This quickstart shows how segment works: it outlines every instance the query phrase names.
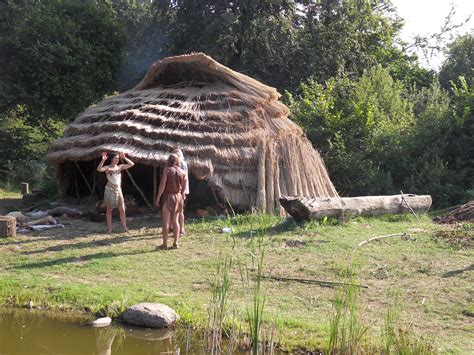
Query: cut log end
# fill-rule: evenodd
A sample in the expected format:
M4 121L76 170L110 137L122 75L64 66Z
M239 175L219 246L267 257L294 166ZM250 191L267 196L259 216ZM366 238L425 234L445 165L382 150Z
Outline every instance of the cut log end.
M15 237L16 235L16 219L15 217L7 216L0 216L0 237Z

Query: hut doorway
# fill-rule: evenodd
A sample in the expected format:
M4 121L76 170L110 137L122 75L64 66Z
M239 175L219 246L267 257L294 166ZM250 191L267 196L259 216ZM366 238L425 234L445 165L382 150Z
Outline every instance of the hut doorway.
M61 184L61 192L64 197L74 198L78 200L84 200L94 195L94 200L102 200L107 179L104 173L100 173L96 170L99 163L99 159L95 159L88 161L67 161L60 165L59 171ZM134 167L127 172L122 172L122 191L127 202L140 207L154 207L154 203L161 179L162 167L158 166L153 166L136 163ZM209 211L210 214L219 214L225 212L226 203L221 195L220 190L217 186L212 186L208 179L198 179L191 172L188 177L190 189L186 204L186 211L192 214L199 209Z

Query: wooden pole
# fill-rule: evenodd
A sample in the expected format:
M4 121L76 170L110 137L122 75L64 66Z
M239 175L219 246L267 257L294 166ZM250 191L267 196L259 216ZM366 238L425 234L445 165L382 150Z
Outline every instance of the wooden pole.
M265 161L265 172L266 178L265 176L266 204L266 213L274 213L274 173L273 166L274 168L273 159L273 142L268 142L267 153Z
M156 166L153 166L153 193L152 202L156 199L157 193L157 170L156 172L157 168Z
M96 171L97 164L96 157L93 162L94 166L93 164L93 182L92 189L95 193L96 187L96 179L97 169Z
M280 187L280 177L279 158L279 153L275 156L277 157L274 163L275 164L274 175L274 205L275 209L280 207L279 199L281 194Z
M140 194L142 198L147 205L150 209L153 209L153 207L148 200L143 192L140 188L136 183L131 174L128 170L125 170L132 183L137 190Z
M265 162L266 148L266 144L265 140L262 140L259 145L257 152L258 156L258 182L257 187L258 185L257 192L257 208L261 211L265 211L266 203L265 175Z
M90 185L85 175L77 162L78 161L74 161L76 167L84 181L91 194L93 194L93 190Z
M78 174L74 173L74 182L76 195L78 200L80 201L80 195L78 186L77 175Z
M295 176L293 176L292 167L291 152L289 146L291 144L290 137L286 137L282 146L282 155L284 158L284 165L282 170L285 183L286 181L286 191L288 195L297 195L297 192L295 180Z

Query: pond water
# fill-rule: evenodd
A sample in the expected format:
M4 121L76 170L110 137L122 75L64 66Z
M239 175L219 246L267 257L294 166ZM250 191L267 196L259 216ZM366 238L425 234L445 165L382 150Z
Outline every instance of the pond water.
M89 318L75 316L65 313L56 313L34 310L0 308L0 355L27 355L31 354L40 355L46 354L63 355L76 354L80 355L91 354L101 355L118 354L198 354L207 353L203 343L202 336L190 336L186 329L178 329L162 330L141 328L115 322L110 327L94 328L88 324ZM233 351L232 354L249 354L249 352L239 352Z

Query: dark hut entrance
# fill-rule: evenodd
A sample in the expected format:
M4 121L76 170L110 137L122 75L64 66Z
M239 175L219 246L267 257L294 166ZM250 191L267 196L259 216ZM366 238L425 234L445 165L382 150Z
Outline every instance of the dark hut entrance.
M61 176L61 189L63 196L80 200L86 199L92 195L98 200L102 200L105 186L107 182L105 174L96 171L100 159L96 159L91 161L68 161L61 164L58 172ZM136 163L135 166L126 172L122 172L122 190L128 206L147 207L154 206L154 200L158 191L160 181L162 172L162 167L158 166L154 167L153 166ZM190 173L189 177L190 193L187 200L186 209L189 213L198 209L206 209L215 212L220 212L225 204L218 191L210 185L208 180L199 180Z

